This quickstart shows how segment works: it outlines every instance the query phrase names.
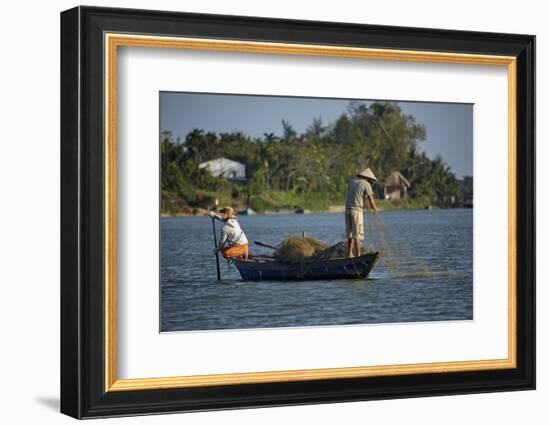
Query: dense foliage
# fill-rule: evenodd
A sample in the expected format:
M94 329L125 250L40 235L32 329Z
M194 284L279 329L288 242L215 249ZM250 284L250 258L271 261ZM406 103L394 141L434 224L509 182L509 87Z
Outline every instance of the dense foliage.
M285 207L296 208L326 209L330 204L343 204L348 181L360 169L369 166L380 179L375 189L379 198L383 195L383 178L398 169L410 182L409 194L413 201L445 207L460 203L462 198L462 188L440 156L431 161L419 147L426 135L424 126L416 122L414 117L403 113L397 103L375 102L369 106L358 102L351 102L346 113L342 114L335 122L326 125L317 117L303 134L298 134L287 120L282 121L282 136L267 132L260 138L252 138L240 132L218 134L195 129L182 140L175 140L170 132L161 133L161 207L164 212L171 213L191 208L211 208L216 197L224 204L229 203L237 207L251 206L260 211ZM220 157L224 157L246 164L247 184L233 184L226 180L213 177L208 171L199 168L199 163Z

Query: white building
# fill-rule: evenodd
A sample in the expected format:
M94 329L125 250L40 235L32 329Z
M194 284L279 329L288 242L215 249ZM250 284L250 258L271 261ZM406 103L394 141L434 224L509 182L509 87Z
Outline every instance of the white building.
M223 178L230 180L241 181L246 181L246 168L244 164L222 157L207 161L199 164L199 168L203 168L209 171L213 176Z

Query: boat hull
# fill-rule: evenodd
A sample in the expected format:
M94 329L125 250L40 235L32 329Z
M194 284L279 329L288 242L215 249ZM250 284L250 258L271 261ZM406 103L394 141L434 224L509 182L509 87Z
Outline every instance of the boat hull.
M313 280L352 279L363 279L367 277L371 271L378 257L378 252L374 252L359 257L325 260L306 260L299 263L285 263L277 261L266 261L244 260L232 259L239 272L243 280L251 281L274 280Z

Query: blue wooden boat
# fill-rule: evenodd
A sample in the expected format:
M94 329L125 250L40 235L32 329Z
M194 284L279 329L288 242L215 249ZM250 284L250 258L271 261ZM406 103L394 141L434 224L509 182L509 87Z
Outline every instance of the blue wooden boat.
M286 263L278 261L271 257L252 258L247 260L232 259L243 280L251 281L272 280L309 280L356 279L363 279L367 277L371 271L378 257L379 252L372 252L358 257L348 258L341 258L325 260L315 259L305 259L298 263Z

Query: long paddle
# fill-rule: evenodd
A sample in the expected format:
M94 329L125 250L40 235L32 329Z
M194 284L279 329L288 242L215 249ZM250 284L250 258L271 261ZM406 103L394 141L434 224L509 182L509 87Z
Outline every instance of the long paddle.
M216 251L216 262L217 280L221 280L220 268L220 264L218 251ZM214 246L217 250L218 247L217 245L216 228L215 223L215 219L216 218L212 217L212 225L214 241Z
M254 241L254 245L255 243L256 245L269 248L273 250L279 250L280 247L275 245L270 244L258 241Z

